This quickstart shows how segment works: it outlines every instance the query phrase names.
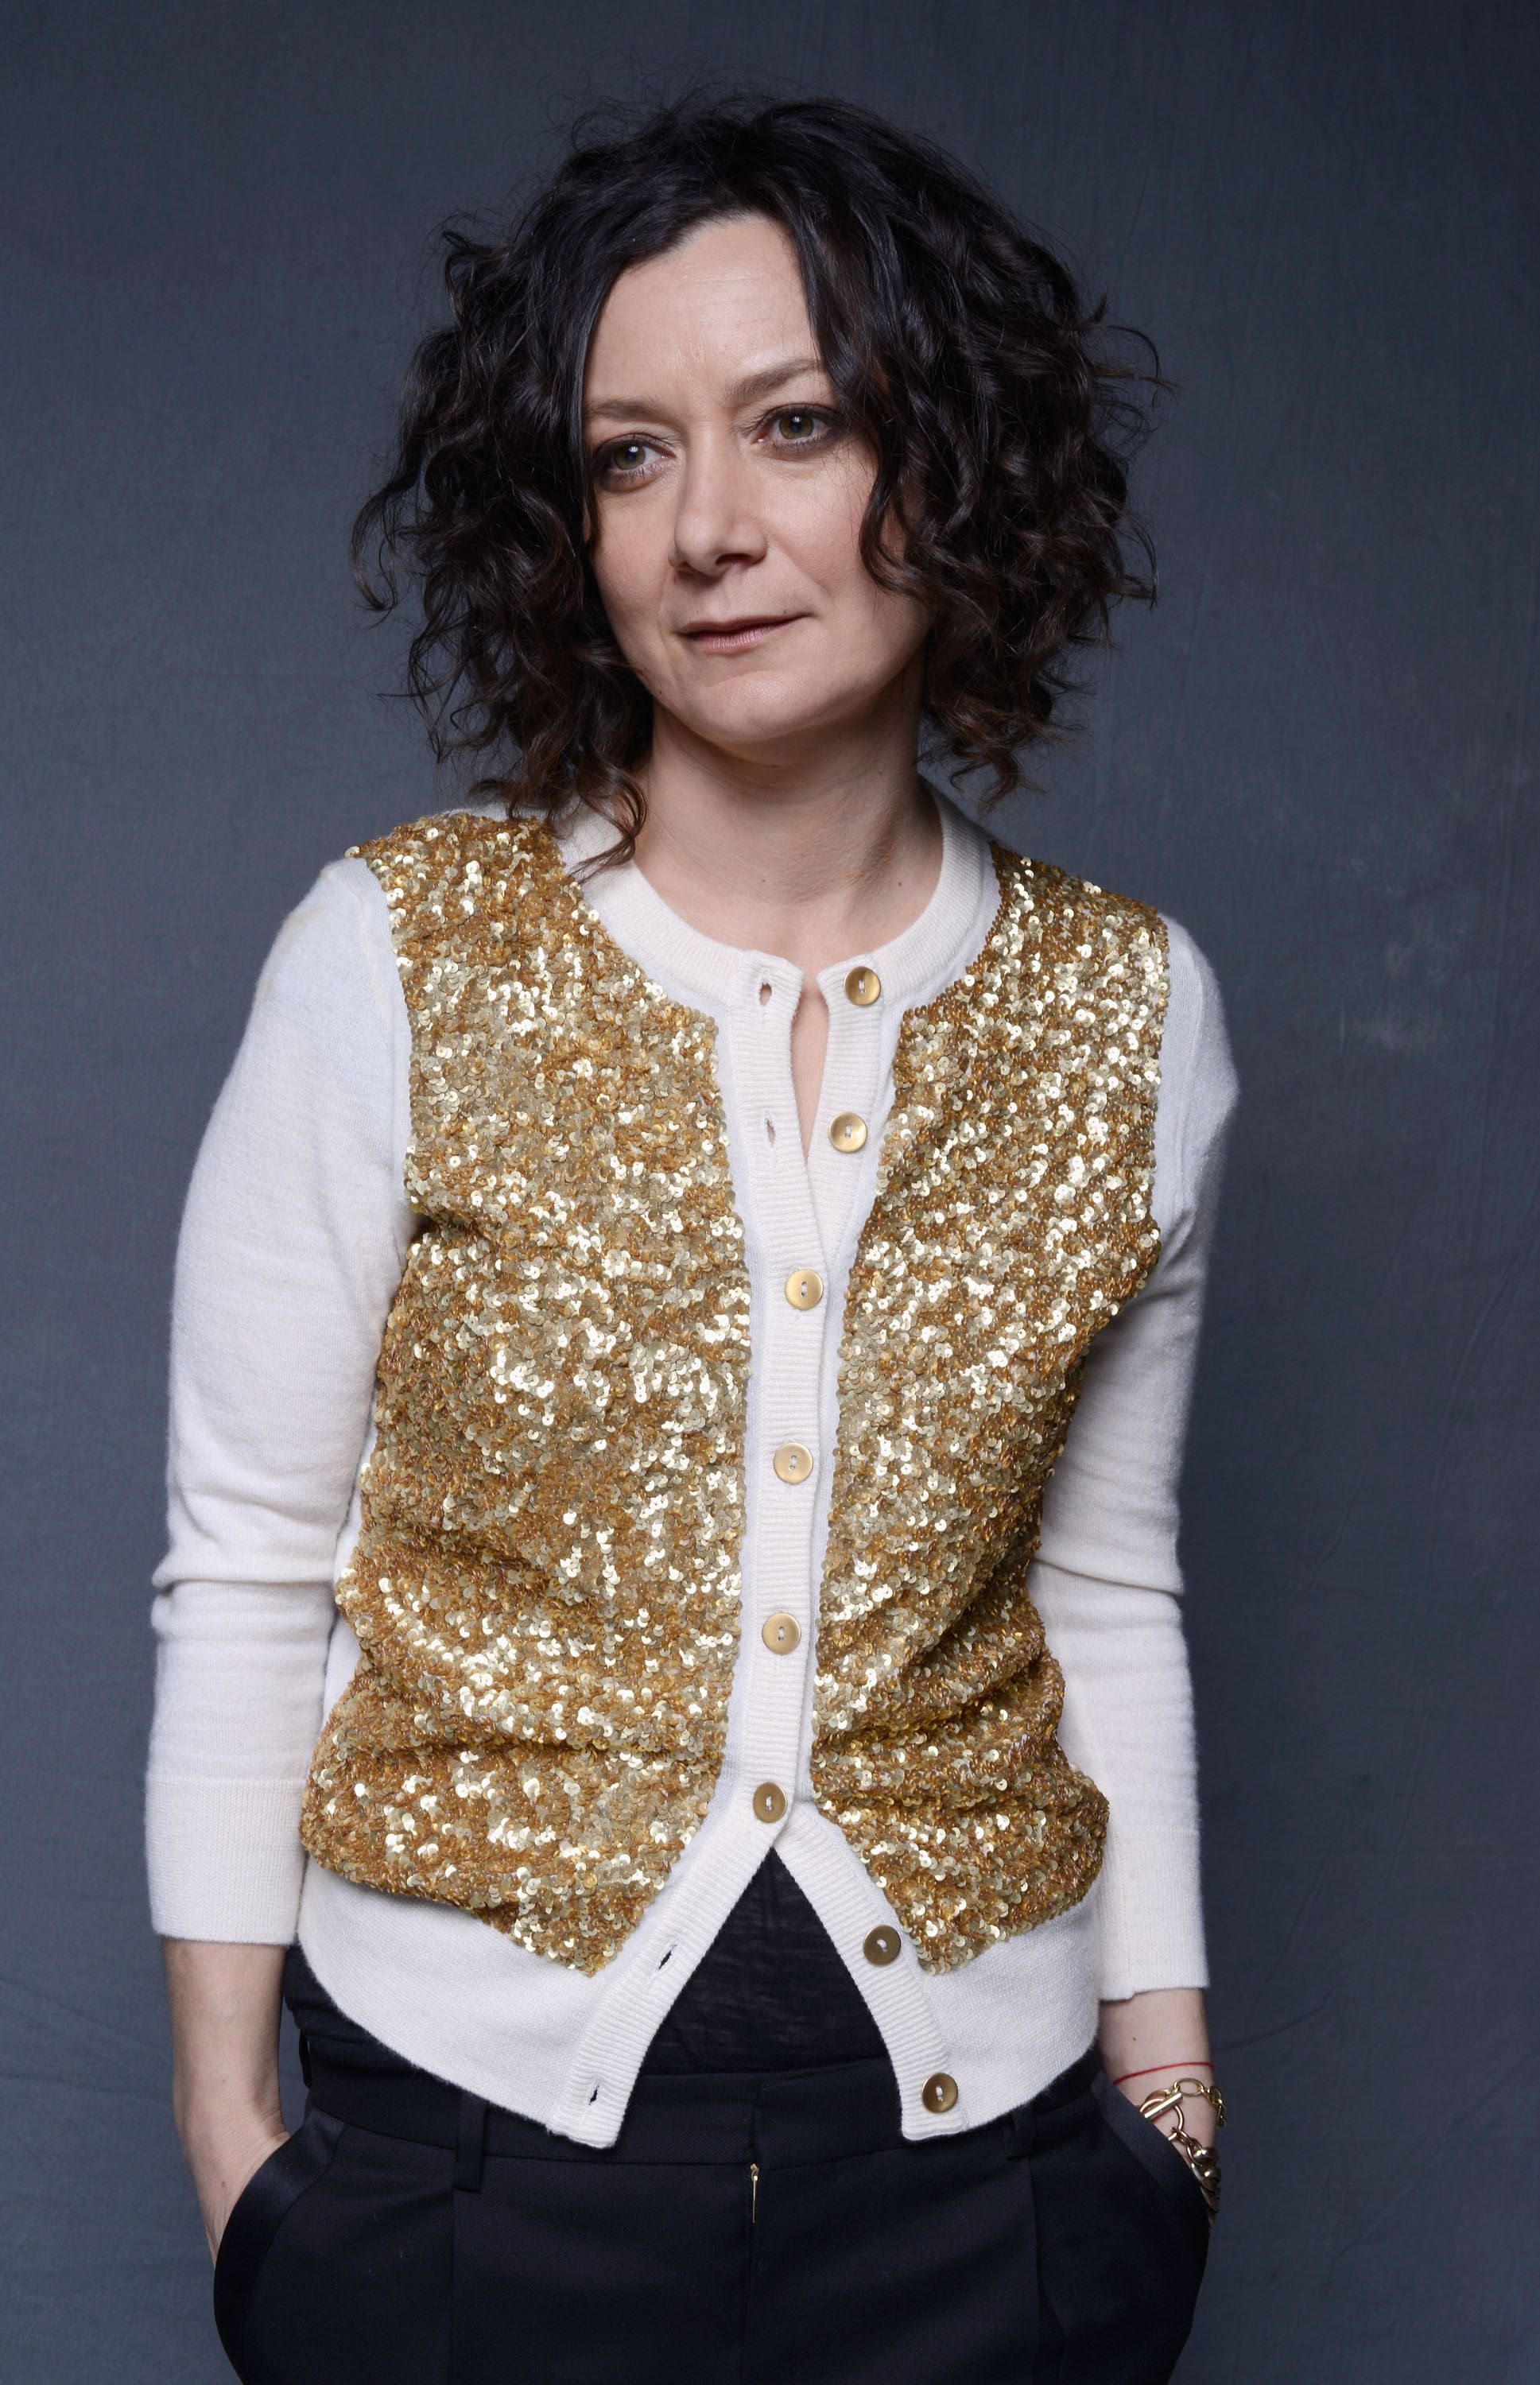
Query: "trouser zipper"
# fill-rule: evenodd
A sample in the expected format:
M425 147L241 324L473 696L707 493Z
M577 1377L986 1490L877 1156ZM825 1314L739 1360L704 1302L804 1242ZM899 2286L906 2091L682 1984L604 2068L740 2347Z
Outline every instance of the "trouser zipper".
M749 2163L749 2176L751 2194L750 2206L750 2215L751 2226L755 2224L757 2214L757 2194L759 2171L757 2162Z

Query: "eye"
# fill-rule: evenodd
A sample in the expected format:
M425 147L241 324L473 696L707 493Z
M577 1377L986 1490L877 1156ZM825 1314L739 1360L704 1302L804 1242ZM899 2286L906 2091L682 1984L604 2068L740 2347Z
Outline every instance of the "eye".
M821 452L835 443L845 430L842 417L833 409L812 405L798 405L775 408L756 426L756 434L782 455L799 450ZM591 467L595 482L607 488L617 489L636 485L650 475L657 443L638 433L616 439L595 451Z
M594 476L611 485L624 485L644 476L645 464L632 458L644 457L653 445L651 442L638 436L622 438L595 452L593 461Z
M840 429L839 417L830 410L819 406L800 405L779 408L766 419L779 433L778 443L789 447L821 447L830 443Z

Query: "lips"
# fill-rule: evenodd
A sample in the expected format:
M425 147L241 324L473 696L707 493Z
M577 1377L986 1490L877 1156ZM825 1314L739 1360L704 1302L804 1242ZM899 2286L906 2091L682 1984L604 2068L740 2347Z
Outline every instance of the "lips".
M746 642L787 625L800 616L753 616L720 621L702 621L687 625L681 633L698 644L712 644Z

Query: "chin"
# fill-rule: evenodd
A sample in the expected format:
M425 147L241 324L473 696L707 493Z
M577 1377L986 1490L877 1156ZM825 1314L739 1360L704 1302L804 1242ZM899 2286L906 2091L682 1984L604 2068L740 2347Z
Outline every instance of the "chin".
M854 715L860 707L846 695L831 691L820 698L811 693L805 683L795 688L766 683L756 686L747 684L721 693L723 700L712 705L682 708L682 717L699 736L726 744L772 743L813 732L825 733L848 713Z

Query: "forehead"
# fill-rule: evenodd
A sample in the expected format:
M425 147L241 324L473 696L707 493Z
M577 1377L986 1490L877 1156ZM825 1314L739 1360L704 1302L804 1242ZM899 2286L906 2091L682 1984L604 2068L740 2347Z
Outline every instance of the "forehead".
M591 408L655 387L662 377L684 372L721 379L746 373L777 356L817 358L795 250L783 229L761 216L718 219L697 227L675 246L622 271L608 293L592 338L585 374L585 397Z

